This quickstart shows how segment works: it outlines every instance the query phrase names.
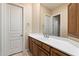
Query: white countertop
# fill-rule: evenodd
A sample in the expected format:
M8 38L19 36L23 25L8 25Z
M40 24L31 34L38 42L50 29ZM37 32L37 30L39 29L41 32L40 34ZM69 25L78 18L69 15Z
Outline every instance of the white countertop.
M71 40L67 38L65 38L54 36L49 36L49 38L46 38L42 35L44 34L31 33L28 35L34 38L47 44L58 49L63 52L67 53L67 54L75 56L79 56L79 47L75 45L76 43L79 44L79 43ZM72 43L73 41L74 43L75 44Z

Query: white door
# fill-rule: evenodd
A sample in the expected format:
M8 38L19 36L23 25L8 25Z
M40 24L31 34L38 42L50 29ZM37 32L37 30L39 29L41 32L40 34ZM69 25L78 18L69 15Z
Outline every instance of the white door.
M21 42L23 42L22 31L22 8L18 6L9 4L7 4L7 14L8 28L8 44L7 42L8 46L7 49L8 47L8 55L9 55L22 51L22 47L23 43Z

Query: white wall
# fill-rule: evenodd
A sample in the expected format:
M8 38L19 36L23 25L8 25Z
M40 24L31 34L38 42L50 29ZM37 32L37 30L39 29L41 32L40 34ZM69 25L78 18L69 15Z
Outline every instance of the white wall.
M60 36L65 37L67 37L68 29L67 31L68 27L67 29L68 23L68 5L64 5L62 6L57 8L52 11L52 16L55 16L60 14Z

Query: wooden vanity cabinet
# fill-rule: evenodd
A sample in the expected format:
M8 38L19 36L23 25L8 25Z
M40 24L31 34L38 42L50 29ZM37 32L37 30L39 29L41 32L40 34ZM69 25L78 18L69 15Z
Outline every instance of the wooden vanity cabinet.
M62 52L61 52L58 50L40 41L33 38L29 36L28 38L29 44L29 50L32 54L34 56L68 56L68 55Z
M68 34L73 37L79 38L79 3L71 3L70 5L69 3L68 10Z
M79 39L79 3L77 3L77 35Z
M48 52L50 52L50 46L44 43L42 43L42 48Z
M40 47L39 46L38 56L49 56L50 54L45 50Z
M33 50L32 55L37 56L38 54L38 46L36 44L32 42L32 47L33 45L32 52Z
M69 56L69 55L58 50L54 48L51 48L51 56Z
M49 55L49 52L47 52L48 51L42 48L42 42L39 41L31 37L28 37L29 40L28 41L29 41L29 50L32 53L33 56L48 56ZM44 43L43 43L44 44ZM44 46L44 45L43 45Z
M29 49L31 53L32 53L33 48L32 50L33 45L32 42L32 38L30 37L28 37L29 40L28 41L29 45L28 43L29 47Z

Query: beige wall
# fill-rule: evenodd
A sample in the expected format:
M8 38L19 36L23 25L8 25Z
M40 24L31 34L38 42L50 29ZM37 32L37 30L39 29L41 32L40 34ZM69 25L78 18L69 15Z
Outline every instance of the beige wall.
M35 3L33 4L32 5L32 17L33 15L32 24L32 32L37 33L43 33L43 26L44 28L43 23L44 17L45 15L49 15L50 16L51 15L51 11L43 6L39 3Z
M68 7L67 6L69 5L64 5L62 6L57 8L52 11L52 16L54 16L60 14L60 36L65 37L67 37L68 29L67 31L68 21Z
M39 31L40 25L39 26L40 22L40 3L35 3L33 4L32 5L32 17L33 15L32 20L32 32L37 33L41 32Z
M26 35L25 40L25 46L28 50L28 34L32 32L32 4L30 3L26 3L28 4L24 4L24 13L25 25L25 37Z
M25 6L24 11L25 24L26 26L25 25L26 34L32 32L32 4L30 3L28 3L23 6Z
M40 5L40 32L43 33L44 25L44 19L45 15L51 16L52 12L51 14L51 10L48 9L42 5Z
M37 33L42 33L43 31L43 24L44 16L47 15L51 15L51 14L50 10L41 5L39 4L41 3L37 3L31 4L33 3L26 3L28 4L23 4L24 10L24 35L26 36L25 41L26 44L25 45L26 48L28 48L28 34L32 32Z

